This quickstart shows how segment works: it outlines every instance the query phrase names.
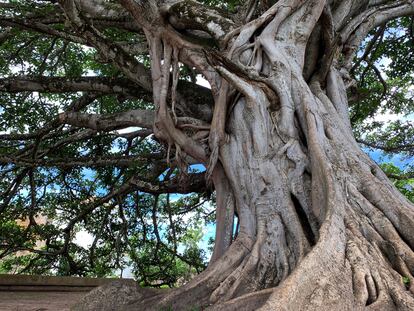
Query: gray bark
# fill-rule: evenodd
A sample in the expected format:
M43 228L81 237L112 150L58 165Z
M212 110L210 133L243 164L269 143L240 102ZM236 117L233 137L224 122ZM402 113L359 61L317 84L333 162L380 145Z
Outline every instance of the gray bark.
M144 31L150 47L153 99L156 108L154 132L159 139L176 146L178 157L189 156L208 166L208 172L217 192L217 239L212 261L207 269L183 287L137 300L124 308L128 310L158 310L163 307L181 311L196 307L219 310L414 310L414 207L392 185L374 162L362 152L352 135L348 113L345 77L356 46L371 28L397 16L411 14L414 10L414 3L405 1L365 1L362 7L357 1L279 0L260 16L248 23L238 24L225 19L214 19L215 12L196 10L194 1L178 2L182 12L192 12L202 19L201 12L215 21L214 28L198 20L194 27L208 32L218 43L219 53L183 39L163 18L168 9L174 8L169 22L177 28L191 25L189 17L178 13L176 6L166 6L159 13L155 1L139 2L123 0L122 4ZM190 136L178 127L174 113L174 94L170 102L168 95L177 78L172 73L180 62L195 66L211 83L215 104L208 136ZM234 212L238 217L241 225L236 239L232 238L232 221ZM345 63L339 63L339 55L345 55ZM410 280L409 286L403 283L403 277ZM324 40L324 51L318 46Z

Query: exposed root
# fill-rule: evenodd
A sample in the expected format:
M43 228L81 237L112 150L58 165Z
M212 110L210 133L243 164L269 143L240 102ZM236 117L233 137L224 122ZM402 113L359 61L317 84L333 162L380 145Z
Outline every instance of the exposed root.
M171 109L174 119L174 123L177 124L177 116L175 111L175 107L177 99L177 88L179 76L179 49L174 47L173 52L172 75L171 99Z
M258 231L258 239L255 243L251 252L244 260L240 266L231 274L226 279L213 293L210 300L215 303L219 301L223 302L250 292L254 292L268 287L277 285L288 276L289 272L294 268L289 260L287 251L288 249L288 242L285 238L286 233L281 218L277 215L273 215L270 220L266 221L265 219L259 220Z
M213 173L212 179L214 183L216 192L216 232L214 248L209 265L211 265L217 260L224 255L224 254L231 245L233 238L234 223L235 205L234 196L227 178L226 177L221 165L217 165Z
M410 248L401 240L392 224L381 211L376 208L351 185L349 188L355 209L349 209L351 223L348 221L348 236L347 257L351 264L353 270L354 288L354 292L357 300L360 305L371 306L377 306L390 304L392 302L402 309L406 308L406 306L414 304L414 299L412 287L407 288L403 282L404 279L412 280L412 261L414 254ZM411 296L407 293L411 291ZM396 296L400 297L396 300Z

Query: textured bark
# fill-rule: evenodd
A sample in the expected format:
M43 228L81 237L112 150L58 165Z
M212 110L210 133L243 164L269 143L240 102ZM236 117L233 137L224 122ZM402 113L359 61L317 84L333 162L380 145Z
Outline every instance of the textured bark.
M242 25L232 23L226 18L214 19L215 12L195 8L196 2L185 1L158 9L154 1L138 2L123 0L122 4L144 31L150 48L153 95L156 108L154 132L159 139L176 148L178 158L189 156L208 166L208 173L217 193L217 236L212 261L207 269L183 287L138 299L123 308L130 310L189 310L193 307L214 310L414 310L414 208L396 189L379 168L359 147L351 133L346 92L349 64L357 45L372 28L394 17L414 13L414 4L410 1L346 1L300 0L278 1L260 16ZM205 75L211 84L215 103L209 132L191 136L177 126L174 108L174 90L171 101L168 95L177 78L173 73L179 62L189 64ZM193 12L197 18L194 28L208 32L220 47L219 51L209 49L187 40L178 32L179 28L192 26L186 12ZM234 213L241 224L236 237L232 237ZM202 17L214 20L213 24L203 23ZM403 278L411 280L404 285Z

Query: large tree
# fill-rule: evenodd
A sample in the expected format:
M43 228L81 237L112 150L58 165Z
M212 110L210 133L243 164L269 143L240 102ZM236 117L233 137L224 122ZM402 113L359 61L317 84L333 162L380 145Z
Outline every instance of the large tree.
M178 0L74 0L42 1L0 2L3 77L0 82L5 107L2 113L11 132L2 135L2 200L0 212L12 214L10 206L25 211L36 236L48 234L47 228L37 226L34 216L39 210L39 201L49 199L49 205L64 204L73 217L63 226L61 238L47 239L47 255L65 255L70 266L77 265L69 255L71 233L77 225L92 215L106 220L115 208L98 210L105 203L136 205L136 218L146 223L139 204L128 196L134 192L155 194L151 217L157 250L162 243L156 221L158 196L166 193L215 192L216 235L213 253L208 268L182 287L167 291L149 291L124 308L130 310L208 308L212 310L356 310L414 310L414 208L382 171L361 149L355 138L368 146L389 151L412 152L412 126L399 123L389 130L380 127L365 136L362 120L396 98L400 109L410 101L398 91L412 80L401 65L395 79L388 79L378 67L378 54L399 54L387 50L387 39L394 47L407 48L404 58L410 66L413 62L413 1L349 0L208 1ZM49 187L56 179L62 180L55 192L67 192L65 198L81 198L77 183L81 174L73 168L86 166L107 168L98 171L97 197L86 191L80 204L58 201ZM188 171L189 164L204 164L206 173ZM211 90L194 83L200 74L209 82ZM164 208L170 224L175 221L168 202ZM124 135L115 131L132 126L139 129ZM395 135L390 144L378 140L391 132ZM125 138L117 153L112 142L120 137ZM380 95L373 99L368 86L381 90ZM387 26L396 29L394 37L387 32ZM177 255L177 244L169 251ZM14 127L10 121L17 114ZM125 218L120 207L119 218ZM358 53L361 43L366 48Z

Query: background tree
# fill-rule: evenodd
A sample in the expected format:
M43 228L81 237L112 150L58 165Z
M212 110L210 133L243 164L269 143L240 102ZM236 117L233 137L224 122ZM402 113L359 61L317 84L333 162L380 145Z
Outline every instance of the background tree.
M414 308L414 206L395 188L395 184L412 199L412 167L404 171L390 164L382 167L395 183L357 145L413 156L413 126L409 118L385 126L378 122L367 122L367 118L383 113L412 114L414 2L410 1L297 0L261 1L133 1L65 0L57 1L12 1L0 3L1 128L1 208L2 258L22 249L34 254L10 259L3 269L19 267L22 271L102 276L122 266L128 258L134 263L141 285L173 286L188 270L202 271L205 259L194 241L199 240L199 224L190 229L184 220L212 217L205 204L214 189L216 237L212 257L207 269L185 285L170 291L153 292L129 306L130 310L168 307L176 309L211 306L211 310L282 309L292 305L296 309L379 308L408 310ZM74 244L75 233L83 227L96 238L88 251ZM210 90L195 83L199 74L209 81ZM39 213L53 220L42 226L35 221ZM29 219L28 228L17 227L15 219ZM45 240L43 249L35 249L34 244L36 240ZM171 193L189 195L171 201ZM208 170L197 170L195 164L203 164Z

